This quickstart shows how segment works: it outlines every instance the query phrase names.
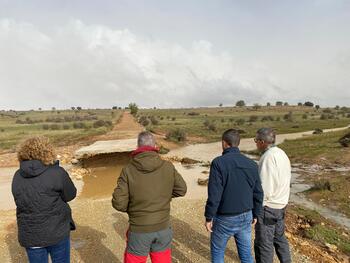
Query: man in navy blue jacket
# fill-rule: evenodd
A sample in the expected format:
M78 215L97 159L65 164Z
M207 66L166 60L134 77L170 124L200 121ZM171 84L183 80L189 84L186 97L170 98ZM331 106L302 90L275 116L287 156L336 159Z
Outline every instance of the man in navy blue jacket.
M212 161L210 171L208 190L208 198L205 209L206 225L207 231L211 232L211 257L213 263L223 263L226 246L228 241L232 235L235 239L238 252L241 262L248 263L253 263L253 258L251 252L251 235L252 225L256 224L256 219L261 211L263 199L263 192L259 175L257 163L240 153L238 146L240 142L240 136L238 130L230 129L223 133L222 140L223 154Z

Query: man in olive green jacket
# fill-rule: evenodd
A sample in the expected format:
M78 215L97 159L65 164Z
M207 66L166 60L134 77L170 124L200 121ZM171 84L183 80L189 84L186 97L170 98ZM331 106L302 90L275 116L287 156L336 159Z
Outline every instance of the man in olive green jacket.
M115 209L119 211L128 213L130 226L127 236L127 246L124 258L124 263L142 262L146 262L149 253L153 262L159 262L166 263L171 262L171 248L172 232L170 226L170 203L173 197L185 196L187 189L186 184L182 177L176 170L172 163L163 160L159 157L158 150L155 146L155 140L153 136L150 132L141 132L138 137L138 147L132 154L132 159L128 165L123 169L119 178L117 186L113 194L112 204Z

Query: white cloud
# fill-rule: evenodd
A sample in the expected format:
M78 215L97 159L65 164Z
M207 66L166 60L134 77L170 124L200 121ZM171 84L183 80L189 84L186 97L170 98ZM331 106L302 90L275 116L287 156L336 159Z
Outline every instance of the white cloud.
M289 82L277 75L272 73L268 66L260 61L250 62L237 60L228 53L217 51L211 43L203 40L197 41L190 47L185 47L175 43L171 43L160 40L140 37L127 30L115 30L103 25L87 25L77 20L59 28L50 34L44 33L32 25L11 20L0 20L0 89L2 93L0 105L7 108L68 107L72 106L95 107L109 107L113 105L127 105L131 100L144 107L154 106L167 107L216 105L220 103L231 104L240 99L252 102L274 101L285 97L291 92L284 86L280 84Z

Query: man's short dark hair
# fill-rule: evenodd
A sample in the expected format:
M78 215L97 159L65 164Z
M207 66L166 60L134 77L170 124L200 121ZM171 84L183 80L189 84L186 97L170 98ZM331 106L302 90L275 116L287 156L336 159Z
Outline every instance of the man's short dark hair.
M256 135L256 139L259 140L263 141L269 144L274 144L276 140L276 135L275 130L271 128L268 128L264 127L266 128L261 128L258 130Z
M237 147L240 143L240 134L238 130L234 129L229 129L224 132L222 136L222 140L226 142L229 146L233 147Z

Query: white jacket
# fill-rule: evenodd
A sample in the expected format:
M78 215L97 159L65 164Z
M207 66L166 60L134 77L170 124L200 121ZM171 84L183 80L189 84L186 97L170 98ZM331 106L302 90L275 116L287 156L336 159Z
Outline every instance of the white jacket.
M264 193L264 197L263 206L265 206L276 209L281 209L285 207L288 203L290 192L291 170L291 166L290 161L288 157L284 151L276 146L271 146L262 156L259 162L259 171L263 189Z

